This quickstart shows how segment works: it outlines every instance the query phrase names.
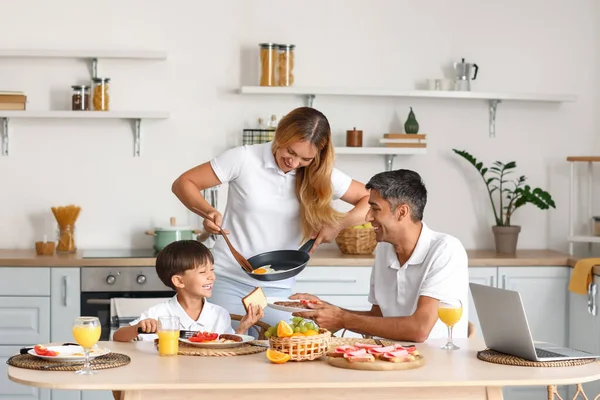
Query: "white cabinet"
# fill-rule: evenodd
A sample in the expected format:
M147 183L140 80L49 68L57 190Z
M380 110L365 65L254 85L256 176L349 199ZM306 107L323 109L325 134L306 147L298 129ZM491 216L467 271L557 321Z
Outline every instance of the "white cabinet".
M569 347L590 352L596 354L600 354L600 311L594 316L588 312L588 296L569 292ZM589 399L593 399L600 394L600 381L585 383L583 387L586 394ZM600 305L600 298L597 293L594 299L597 310ZM594 276L594 282L597 288L600 288L600 277ZM570 399L575 394L574 387L570 387Z
M536 266L532 267L517 266L513 267L470 267L469 272L470 282L518 291L520 294L534 340L551 342L563 346L568 346L568 285L570 277L570 268L557 266ZM505 400L526 400L547 399L547 387L533 386L531 387L505 387L503 391ZM470 309L469 319L477 327L476 335L481 336L481 331L472 298L469 293ZM559 387L559 393L564 399L567 392L567 387Z
M12 356L19 353L19 351L22 346L0 346L0 400L50 400L50 390L46 389L41 389L31 386L22 385L9 380L7 374L8 365L5 362Z

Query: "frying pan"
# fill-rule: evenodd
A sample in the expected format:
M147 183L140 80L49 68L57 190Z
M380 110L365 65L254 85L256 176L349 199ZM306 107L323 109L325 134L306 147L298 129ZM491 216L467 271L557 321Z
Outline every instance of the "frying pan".
M261 253L248 259L248 261L254 270L264 266L270 265L273 270L286 272L267 274L255 274L243 271L249 276L257 280L264 281L274 281L286 279L296 276L304 269L310 258L308 252L313 246L315 239L310 239L297 250L280 250Z

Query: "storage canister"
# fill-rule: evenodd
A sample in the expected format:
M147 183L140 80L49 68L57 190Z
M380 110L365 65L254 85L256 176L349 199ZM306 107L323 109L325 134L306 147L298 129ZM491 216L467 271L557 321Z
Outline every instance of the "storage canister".
M260 53L259 51L260 65L260 79L259 86L276 86L276 51L277 45L273 43L261 43L259 45Z

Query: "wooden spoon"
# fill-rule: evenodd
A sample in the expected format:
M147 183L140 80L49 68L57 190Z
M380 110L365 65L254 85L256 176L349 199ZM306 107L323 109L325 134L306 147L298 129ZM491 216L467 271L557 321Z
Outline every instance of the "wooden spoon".
M248 273L252 273L253 268L246 258L241 255L233 246L229 240L227 236L223 230L220 226L218 226L221 234L224 238L231 252L236 260L243 269ZM204 218L209 220L216 224L213 218L209 217L206 213L194 207L191 208Z

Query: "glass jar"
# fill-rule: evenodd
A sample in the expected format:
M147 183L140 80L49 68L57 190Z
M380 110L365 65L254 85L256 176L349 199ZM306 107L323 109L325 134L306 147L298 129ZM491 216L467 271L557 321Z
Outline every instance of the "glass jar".
M279 44L277 52L277 66L278 86L292 86L294 82L294 75L293 71L294 67L294 51L295 45L291 44L292 45Z
M72 110L77 111L90 111L90 87L85 85L73 85L72 87L73 91L72 96Z
M108 111L110 102L109 90L109 86L110 78L95 78L92 80L93 84L93 106L94 110L99 111Z
M56 248L56 252L71 253L76 253L75 236L75 225L66 224L68 225L59 226L58 233L58 240Z
M273 43L261 43L259 45L260 51L259 55L260 59L260 77L259 86L277 86L276 75L276 49L277 45Z

